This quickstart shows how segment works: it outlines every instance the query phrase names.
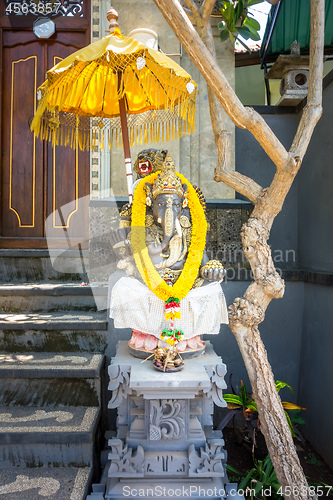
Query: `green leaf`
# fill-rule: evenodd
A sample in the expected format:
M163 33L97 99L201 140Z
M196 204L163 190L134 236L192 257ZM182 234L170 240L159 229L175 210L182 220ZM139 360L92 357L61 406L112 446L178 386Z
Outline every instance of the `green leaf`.
M224 393L223 398L227 403L230 403L238 405L241 407L243 407L243 403L242 399L238 396L233 394L225 394Z
M243 473L240 471L229 465L226 465L226 470L230 472L232 472L240 476L243 476Z
M285 409L285 411L286 417L288 422L289 428L290 426L291 433L293 437L297 437L295 432L290 418L289 415Z
M294 392L292 387L286 383L278 380L275 382L277 391L278 393L282 388L287 387L290 389L294 397Z
M256 401L252 401L248 402L246 406L247 408L252 410L256 412L258 412L256 403L254 402Z
M250 26L255 30L257 31L260 30L260 26L259 22L255 19L248 16L245 21L246 26Z
M225 30L220 32L220 39L223 43L224 42L228 39L229 35L229 33L227 29Z
M236 21L238 20L241 15L244 8L244 0L238 0L238 2L237 6L235 10Z
M240 389L239 394L243 402L243 405L246 406L247 404L248 399L247 394L247 390L245 385L242 380L240 384Z
M306 408L301 407L292 403L286 402L282 402L282 405L284 409L293 410L306 410Z
M217 24L219 30L222 31L227 30L227 26L226 26L225 22L219 22L218 25Z
M260 482L258 481L254 489L256 495L257 494L261 491L261 490L264 484L264 482Z
M260 36L258 32L249 25L247 23L247 19L246 19L243 24L242 28L246 27L249 31L250 33L250 37L251 39L256 41L260 40Z
M251 33L249 29L245 26L243 25L242 27L236 28L239 35L241 35L245 40L249 40L247 39L251 38Z
M253 467L248 473L246 476L239 485L238 488L240 490L242 490L246 488L248 484L250 479L256 471L255 467L254 469Z
M269 459L265 464L265 471L264 480L265 484L269 479L273 468L273 465L270 458Z

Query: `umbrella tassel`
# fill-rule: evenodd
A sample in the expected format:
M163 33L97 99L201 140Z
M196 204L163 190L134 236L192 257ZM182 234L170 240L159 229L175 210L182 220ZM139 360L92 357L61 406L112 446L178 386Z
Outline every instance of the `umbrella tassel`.
M100 149L102 149L103 151L104 148L104 129L100 131L99 135L100 143L99 141Z
M69 142L69 128L70 127L66 126L65 133L65 147L67 147Z
M83 136L83 151L88 150L88 143L89 141L87 139L87 135L88 135L86 130L85 130L82 132Z
M165 89L165 93L164 106L164 110L167 111L168 107L168 86L166 86Z
M158 109L160 106L160 98L161 90L161 86L162 85L158 84Z
M90 148L90 134L88 129L86 132L87 141L86 139L86 150L88 151Z
M83 134L81 130L80 133L78 135L78 142L79 148L82 152L83 150Z
M67 84L64 84L62 87L61 100L60 98L59 109L60 111L63 107L66 96Z
M154 80L155 88L154 103L157 108L158 108L159 104L158 99L158 90L159 84L157 80L155 78Z
M56 132L56 145L59 145L60 127L61 126L58 126Z
M75 130L71 129L71 142L70 146L73 150L74 142L74 131Z
M153 76L151 72L149 72L148 77L148 90L150 103L153 104L152 101L152 90L153 86L152 81Z
M174 113L175 99L175 94L176 88L174 87L173 86L171 95L170 110L173 114Z

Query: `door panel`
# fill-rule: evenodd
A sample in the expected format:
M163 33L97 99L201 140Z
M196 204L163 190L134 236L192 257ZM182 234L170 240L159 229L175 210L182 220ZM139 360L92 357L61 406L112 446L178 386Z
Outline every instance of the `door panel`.
M74 239L81 235L85 236L84 227L88 218L88 206L87 187L89 184L89 153L84 152L59 145L54 147L48 143L47 150L48 167L47 208L47 215L53 214L47 225L47 237ZM53 66L73 52L75 48L68 45L64 45L56 43L49 47L48 56L48 68Z
M3 187L2 206L3 236L20 237L43 236L43 144L34 137L29 127L29 122L35 111L37 87L41 78L40 69L40 61L43 57L42 47L37 41L23 46L5 48L3 56L5 78L3 88L3 113L4 117L2 130L3 134L3 166L2 177Z
M82 19L85 29L70 32L58 30L52 38L44 40L38 39L31 30L15 30L1 28L2 82L1 145L2 153L1 176L1 213L0 248L47 248L47 243L51 244L52 248L63 248L88 239L88 212L90 175L89 168L89 152L75 151L68 147L58 146L54 147L45 141L35 138L29 126L37 105L37 87L43 83L47 70L79 48L87 45L87 19ZM44 224L48 222L46 231Z

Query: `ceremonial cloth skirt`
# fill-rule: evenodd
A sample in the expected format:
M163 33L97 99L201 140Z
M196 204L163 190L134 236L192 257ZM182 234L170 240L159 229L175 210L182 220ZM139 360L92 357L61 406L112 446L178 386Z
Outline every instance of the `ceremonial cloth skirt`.
M163 329L170 329L170 321L165 320L165 303L160 299L144 284L134 278L124 277L116 281L111 294L110 315L114 320L115 328L131 328L160 338ZM174 326L184 332L183 340L191 338L197 335L210 334L218 334L222 323L228 324L228 316L225 298L220 283L215 282L192 290L180 302L181 319L175 319Z

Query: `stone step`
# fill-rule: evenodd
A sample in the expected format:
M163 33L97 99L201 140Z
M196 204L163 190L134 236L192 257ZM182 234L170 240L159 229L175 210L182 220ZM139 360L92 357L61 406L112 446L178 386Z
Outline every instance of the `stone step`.
M33 249L0 249L0 275L2 283L51 282L63 282L70 281L79 283L88 280L87 273L89 266L89 252L87 249L79 250L46 250L41 249L37 250Z
M55 283L30 283L26 284L4 284L0 285L0 310L4 313L26 312L30 313L35 312L68 311L77 310L84 311L105 310L107 307L107 286L92 285L88 286L80 284L66 283L59 284Z
M60 404L71 406L99 406L101 387L101 369L104 362L103 354L81 353L31 353L27 354L0 354L0 382L1 386L0 397L0 406L50 406L54 407Z
M75 467L33 468L24 468L11 467L7 468L0 468L0 500L40 500L47 497L51 500L85 500L87 494L89 490L92 476L92 467L77 468Z
M4 330L0 331L0 351L8 353L52 352L57 353L72 352L96 352L105 353L108 345L108 332L105 330L91 330L87 329L82 331L68 330L12 330Z
M93 465L93 441L99 417L99 407L67 407L61 406L56 408L34 407L0 407L0 467L17 466L24 467L59 466L72 465L81 466Z
M108 345L107 324L107 315L106 311L100 312L83 312L74 311L63 313L0 313L0 351L7 353L50 352L58 353L63 352L97 352L104 353Z
M99 378L103 357L101 354L87 353L63 353L59 355L52 353L30 353L26 355L18 354L0 354L0 378L53 378Z
M44 331L51 330L81 331L88 330L107 330L107 321L106 312L84 312L72 311L70 312L38 313L0 313L0 330L16 330L33 331L40 330Z

